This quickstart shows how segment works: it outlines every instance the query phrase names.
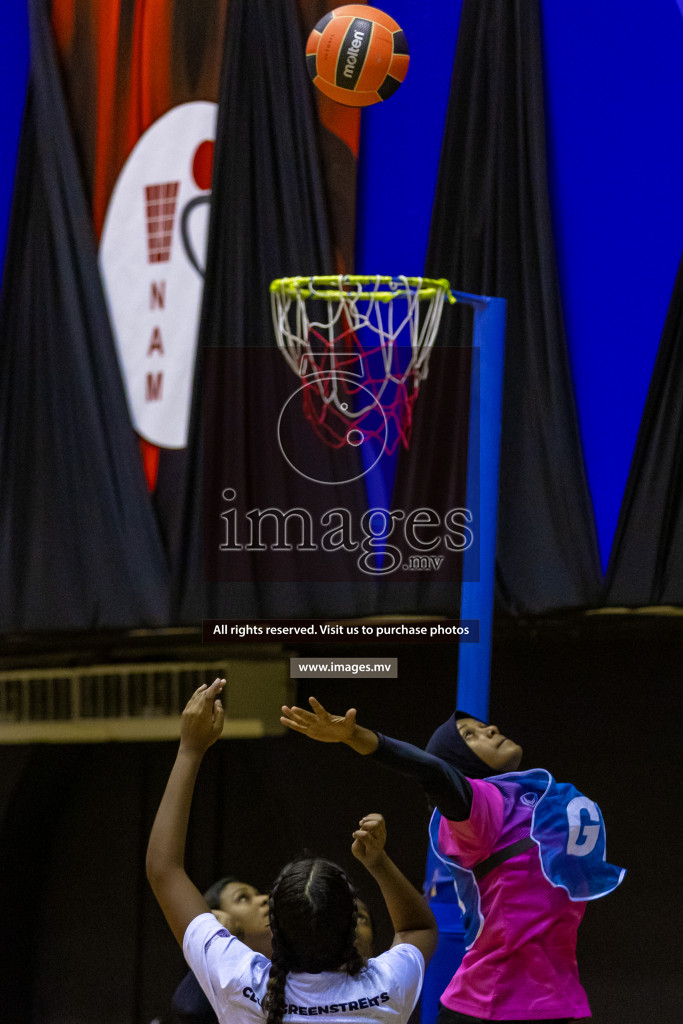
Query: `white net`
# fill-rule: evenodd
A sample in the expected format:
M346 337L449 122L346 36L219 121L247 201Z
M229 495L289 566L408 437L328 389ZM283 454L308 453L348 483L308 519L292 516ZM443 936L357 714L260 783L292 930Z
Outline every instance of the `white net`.
M283 278L271 284L272 316L277 343L290 368L306 385L303 396L304 412L318 434L333 447L357 442L358 435L376 435L379 428L372 422L381 408L382 430L389 421L393 426L388 448L395 447L399 439L408 447L413 405L422 381L427 377L430 355L442 317L444 300L454 302L448 281L422 278L338 275L339 276ZM349 427L357 440L350 441Z

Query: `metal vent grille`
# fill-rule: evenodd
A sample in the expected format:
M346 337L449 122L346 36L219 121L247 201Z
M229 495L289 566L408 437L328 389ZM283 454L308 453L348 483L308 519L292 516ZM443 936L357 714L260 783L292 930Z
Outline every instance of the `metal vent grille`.
M292 689L288 674L288 659L266 659L241 662L177 662L98 665L65 669L24 669L0 672L0 743L53 742L97 742L111 740L173 739L179 736L179 717L192 692L199 686L227 673L229 684L222 699L227 712L223 737L255 737L281 731L279 717L281 704L289 701Z

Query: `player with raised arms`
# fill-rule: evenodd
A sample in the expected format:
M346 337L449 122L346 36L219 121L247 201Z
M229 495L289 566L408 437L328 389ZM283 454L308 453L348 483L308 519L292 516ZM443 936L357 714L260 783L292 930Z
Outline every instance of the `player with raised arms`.
M146 863L148 880L170 927L220 1022L274 1024L304 1016L325 1015L329 1024L406 1024L419 996L426 964L437 943L436 923L424 900L385 852L386 828L381 814L365 814L353 834L352 853L378 883L395 930L391 949L365 962L356 947L357 905L353 890L343 871L336 864L317 858L298 859L282 869L269 895L269 917L272 936L272 959L247 947L210 912L208 904L184 870L184 852L192 797L199 768L206 750L219 738L224 723L221 696L226 680L218 679L194 692L183 713L179 749L150 834Z
M341 742L378 763L420 782L435 810L429 829L434 851L452 875L463 914L467 952L441 998L438 1024L461 1024L498 1020L566 1022L591 1015L587 998L579 979L575 953L577 933L587 901L607 894L621 882L624 871L605 862L605 827L599 807L568 784L556 782L546 770L519 771L523 749L494 726L458 710L432 735L425 751L358 725L354 708L342 716L331 715L311 696L310 709L283 706L281 722L293 730L321 742Z

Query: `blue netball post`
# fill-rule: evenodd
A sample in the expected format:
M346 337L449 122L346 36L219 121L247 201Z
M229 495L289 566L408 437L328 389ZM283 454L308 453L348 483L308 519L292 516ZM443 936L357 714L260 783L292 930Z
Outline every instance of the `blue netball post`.
M461 591L461 619L479 619L480 639L478 644L464 644L459 648L456 704L487 722L488 716L494 590L498 479L502 410L502 392L506 301L501 299L454 292L457 301L474 307L473 343L479 358L472 360L466 508L478 507L480 516L477 544L464 553L467 560L478 558L479 566L464 565ZM421 1024L433 1024L438 1011L440 997L465 953L465 930L452 876L430 846L426 863L425 892L439 927L439 944L425 975L421 1005Z
M467 507L479 507L480 527L477 533L479 544L466 551L461 596L461 619L478 619L480 623L479 645L461 645L458 663L457 704L484 721L488 721L488 710L495 567L499 466L502 408L505 320L506 303L504 299L454 292L457 301L472 305L474 312L473 345L480 358L473 360L473 376L478 373L479 380L472 379L470 406L470 433L467 484ZM479 557L478 573L467 561Z

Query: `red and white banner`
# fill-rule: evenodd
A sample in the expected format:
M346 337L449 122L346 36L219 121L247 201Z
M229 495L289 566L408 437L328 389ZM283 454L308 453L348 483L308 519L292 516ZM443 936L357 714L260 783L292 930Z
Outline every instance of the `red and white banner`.
M118 178L107 209L100 245L100 267L128 400L132 423L139 436L159 447L175 449L186 447L187 439L208 233L210 191L217 109L215 102L191 102L175 107L156 120L137 142Z

